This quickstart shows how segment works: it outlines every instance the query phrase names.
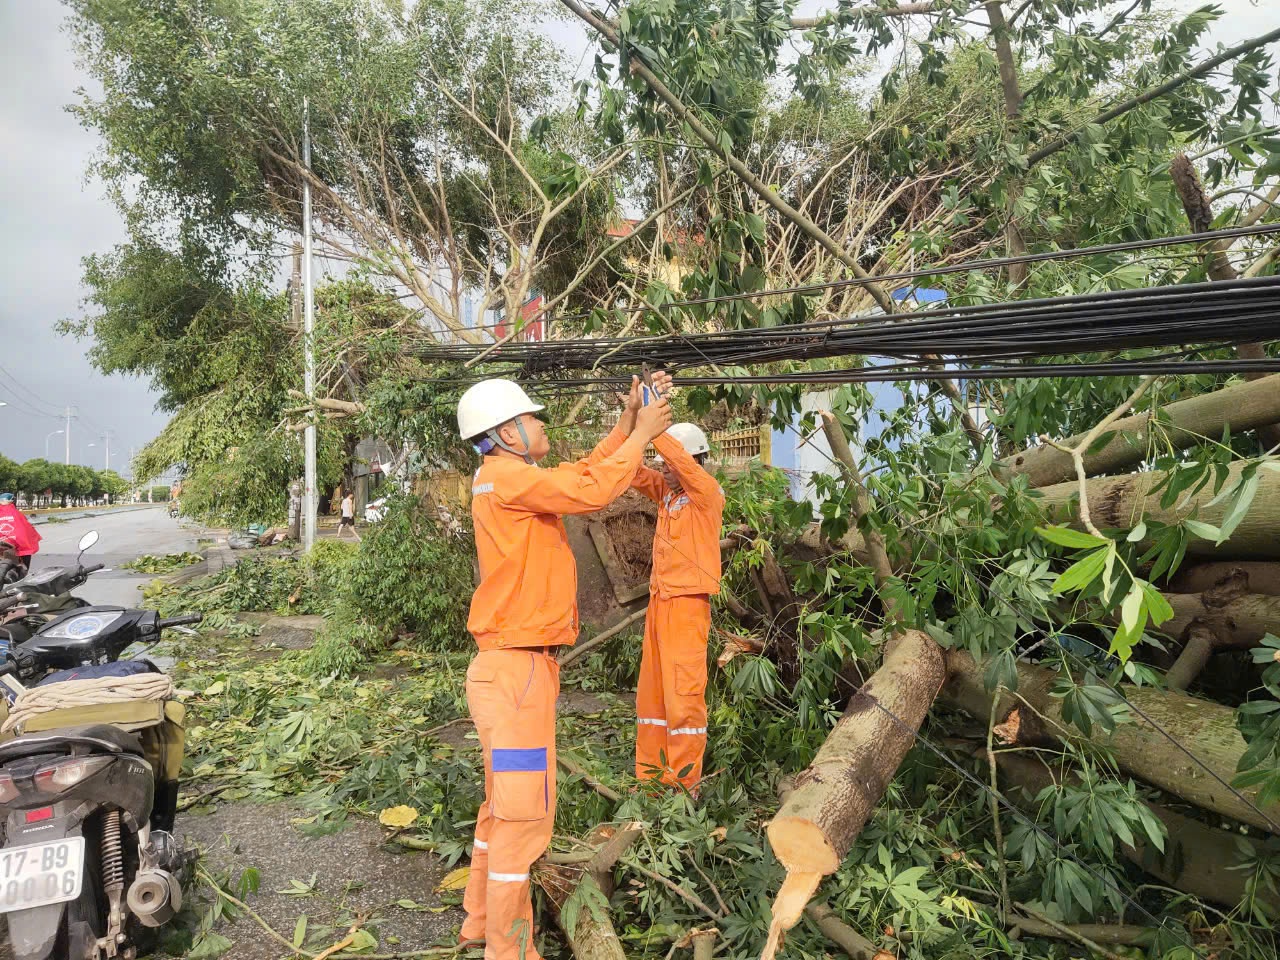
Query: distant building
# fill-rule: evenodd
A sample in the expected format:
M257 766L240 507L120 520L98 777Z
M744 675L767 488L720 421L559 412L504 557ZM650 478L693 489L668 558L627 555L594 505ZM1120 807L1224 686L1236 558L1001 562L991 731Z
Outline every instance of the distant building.
M820 422L810 431L801 426L806 414L831 408L837 388L806 390L801 399L801 411L784 430L774 430L772 438L772 465L787 472L791 478L791 496L797 500L806 499L812 503L816 512L820 504L814 480L815 475L838 476L838 470ZM880 435L887 423L878 411L896 409L900 405L899 389L890 383L869 383L873 407L850 443L855 458L860 459L867 439ZM893 299L909 308L927 309L947 303L946 291L908 286L892 292ZM871 364L892 362L888 357L866 357ZM867 312L866 317L881 316L884 312L877 307Z

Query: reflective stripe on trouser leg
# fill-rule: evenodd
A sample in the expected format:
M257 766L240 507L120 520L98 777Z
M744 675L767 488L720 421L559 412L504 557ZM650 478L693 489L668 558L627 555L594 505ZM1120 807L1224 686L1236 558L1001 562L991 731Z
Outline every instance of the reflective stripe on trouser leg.
M491 827L491 818L487 800L481 804L478 814L469 876L464 896L463 905L466 915L460 931L460 939L478 941L485 939L487 914L486 903L486 892L488 873L488 842L481 837L488 837Z
M657 624L665 713L667 770L663 780L693 789L701 779L706 745L707 715L705 692L707 677L707 640L710 627L710 604L707 596L682 596L659 601Z
M639 779L655 779L661 777L667 737L660 655L657 643L657 625L660 612L657 594L651 594L646 616L636 700L637 711L635 775Z
M486 960L537 960L529 879L530 865L546 850L551 837L555 805L555 702L559 692L557 664L549 657L515 649L480 653L468 674L468 698L483 750L486 776L486 802L481 817L487 824L487 869L484 882ZM492 674L493 683L473 682L473 675Z

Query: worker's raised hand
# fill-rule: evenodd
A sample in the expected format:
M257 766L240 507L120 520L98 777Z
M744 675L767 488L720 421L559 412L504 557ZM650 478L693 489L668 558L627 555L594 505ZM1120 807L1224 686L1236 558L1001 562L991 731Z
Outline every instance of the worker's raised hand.
M649 404L640 408L636 415L635 432L647 440L652 440L666 431L672 425L672 413L669 402L664 398L650 399Z
M618 397L624 408L624 413L633 415L642 408L643 402L640 377L633 375L629 393L618 392Z

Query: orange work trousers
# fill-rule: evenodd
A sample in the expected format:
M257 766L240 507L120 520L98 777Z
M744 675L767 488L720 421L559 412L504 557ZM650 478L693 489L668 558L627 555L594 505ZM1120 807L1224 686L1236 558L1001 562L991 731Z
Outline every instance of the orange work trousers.
M680 596L665 599L653 594L648 605L637 694L636 775L638 779L658 779L667 784L681 784L692 791L701 779L707 735L707 709L705 697L707 678L707 648L711 617L708 595Z
M555 707L559 691L559 664L541 650L505 649L479 652L468 668L466 683L468 705L482 746L485 772L485 798L477 815L471 871L464 897L465 920L461 932L462 940L485 940L485 960L541 960L535 945L529 869L548 847L552 835L556 798Z

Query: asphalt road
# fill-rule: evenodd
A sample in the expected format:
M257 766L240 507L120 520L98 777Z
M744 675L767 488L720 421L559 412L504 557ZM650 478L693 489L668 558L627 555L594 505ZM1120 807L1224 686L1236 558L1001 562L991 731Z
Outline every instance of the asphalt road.
M86 584L74 592L89 603L134 606L141 600L140 588L154 576L121 569L122 564L144 554L158 555L197 550L197 529L169 517L165 504L151 507L70 520L64 523L42 523L37 528L42 536L41 548L31 564L36 572L48 566L73 564L77 558L79 537L91 530L97 530L100 536L99 542L84 555L85 564L105 563L109 569L91 576Z

